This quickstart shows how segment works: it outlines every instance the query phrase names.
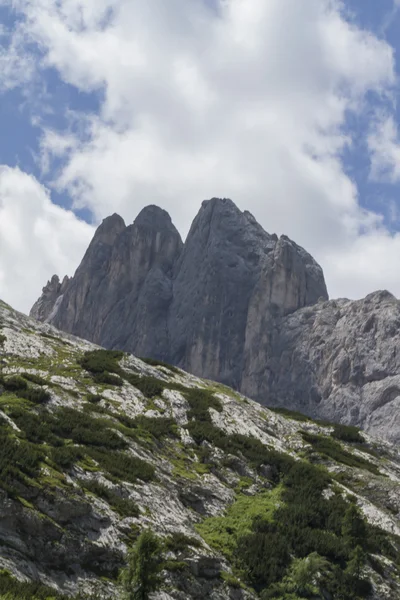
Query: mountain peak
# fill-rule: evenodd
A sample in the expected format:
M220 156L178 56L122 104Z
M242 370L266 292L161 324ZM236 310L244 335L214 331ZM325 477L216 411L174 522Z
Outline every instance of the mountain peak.
M168 212L161 208L156 205L148 205L142 209L136 218L134 222L134 226L141 228L160 230L167 229L176 229L173 224L170 216Z

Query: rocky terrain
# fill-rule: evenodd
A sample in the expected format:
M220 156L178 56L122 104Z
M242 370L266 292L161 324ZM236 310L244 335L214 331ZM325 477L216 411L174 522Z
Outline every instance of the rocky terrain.
M312 420L299 414L269 410L231 389L153 360L144 361L126 353L108 351L22 315L0 302L0 598L20 600L69 597L122 599L116 577L126 561L126 553L143 530L150 528L164 544L159 590L151 596L156 600L229 600L278 598L293 599L311 598L397 600L400 596L400 456L397 448L351 428ZM301 348L303 319L314 336L312 323L324 317L325 343L337 335L337 311L349 311L347 301L339 302L328 322L325 302L288 317L297 346ZM333 376L338 383L355 378L353 367L328 355ZM388 296L371 296L369 313L395 302ZM362 333L367 337L373 331L380 335L379 320ZM372 364L361 376L374 373L371 386L378 378ZM301 584L300 572L308 573L306 584ZM364 304L355 304L354 320Z
M119 216L108 217L99 228L75 276L62 282L55 275L30 313L37 319L111 349L119 349L167 361L196 375L222 382L267 406L282 406L318 417L358 426L394 442L400 442L399 403L400 365L397 350L400 340L400 302L386 292L377 292L360 301L329 300L322 270L309 254L286 237L267 234L248 211L243 213L229 200L214 199L204 202L184 244L166 212L152 205L144 209L133 224L127 227Z

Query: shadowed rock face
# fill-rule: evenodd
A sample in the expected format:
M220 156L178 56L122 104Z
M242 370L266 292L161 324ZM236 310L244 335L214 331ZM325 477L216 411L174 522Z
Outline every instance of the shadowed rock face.
M286 237L267 234L249 212L242 213L230 199L214 199L203 202L184 245L167 212L150 205L140 213L133 225L127 227L117 214L107 218L98 229L74 277L69 282L60 300L54 292L38 301L42 310L33 309L31 314L40 320L47 320L61 329L110 348L118 348L168 361L197 374L241 388L243 380L251 370L253 355L261 352L270 320L314 303L321 297L328 299L322 270L309 254Z

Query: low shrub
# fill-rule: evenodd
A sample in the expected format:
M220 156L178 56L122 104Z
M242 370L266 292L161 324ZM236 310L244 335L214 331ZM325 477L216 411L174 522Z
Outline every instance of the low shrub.
M141 391L144 396L148 398L152 398L161 395L165 387L165 383L155 377L145 376L142 377L138 375L132 373L124 372L124 376L126 380L140 391Z
M91 394L91 393L86 396L87 401L94 404L98 403L103 399L101 395L99 394Z
M101 449L87 448L87 454L98 463L101 469L105 471L110 475L110 479L115 482L126 481L134 484L138 479L146 482L153 480L155 475L155 470L153 466L145 461L131 455L120 452L113 452L111 453Z
M96 481L86 481L84 484L85 489L97 496L105 500L110 506L114 510L122 517L137 517L140 513L139 509L135 502L128 498L124 498L115 493L113 490Z
M36 374L26 373L21 373L21 375L24 379L33 383L40 386L48 385L48 383L45 379L40 376Z
M6 570L0 570L0 593L2 598L9 600L67 600L67 596L63 596L59 594L53 589L36 582L24 582L14 579Z
M120 386L120 388L123 384L123 379L117 375L107 372L100 372L102 373L97 373L93 374L93 377L96 383L101 384L107 385Z
M84 369L93 374L101 374L106 372L111 373L120 374L121 370L118 361L123 357L124 353L121 351L106 350L101 349L87 352L80 358L79 363Z
M302 422L309 422L311 419L307 416L300 412L291 410L283 407L267 407L269 410L278 414L297 421Z
M2 382L5 389L11 392L15 392L25 390L28 388L28 383L24 378L19 375L14 375L9 377L4 377Z
M29 388L16 391L16 394L18 397L26 399L36 404L43 404L47 402L51 399L51 395L48 391L41 388L33 388L29 387Z
M189 547L201 547L201 542L196 538L190 537L181 532L174 532L165 539L165 548L170 551L175 552L175 553L185 551Z
M172 365L160 360L151 358L146 358L140 357L140 360L151 366L157 367L159 366L167 368L169 370L174 373L179 374L180 372L178 368Z
M302 432L303 439L308 443L312 445L313 449L324 457L328 458L348 466L367 470L375 475L379 475L381 474L378 468L371 462L361 457L354 455L343 449L341 445L335 440L333 438L306 432Z
M365 441L363 437L360 433L360 429L358 427L339 424L335 424L334 429L331 436L339 440L350 443L356 443L363 444Z

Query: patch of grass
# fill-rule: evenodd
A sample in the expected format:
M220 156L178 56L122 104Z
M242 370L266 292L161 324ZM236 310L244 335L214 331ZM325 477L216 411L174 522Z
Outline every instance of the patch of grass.
M3 334L0 334L0 347L2 347L5 343L7 341L7 337Z
M211 547L227 556L228 558L233 559L239 538L247 534L251 533L254 519L261 518L268 521L272 521L273 515L282 497L282 487L278 486L271 491L267 491L254 496L239 495L237 499L226 511L224 516L210 517L195 526L196 530Z

